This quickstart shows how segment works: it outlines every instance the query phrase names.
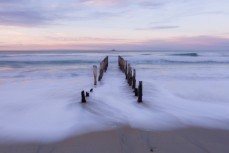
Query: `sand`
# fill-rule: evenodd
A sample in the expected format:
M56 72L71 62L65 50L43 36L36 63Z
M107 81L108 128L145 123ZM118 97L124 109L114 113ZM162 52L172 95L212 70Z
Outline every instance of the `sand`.
M214 129L198 128L196 127L179 129L167 131L145 131L137 129L126 127L110 130L90 133L78 136L74 136L58 142L54 142L46 144L42 143L20 143L0 144L0 153L148 153L152 152L159 153L229 153L229 131L225 130Z

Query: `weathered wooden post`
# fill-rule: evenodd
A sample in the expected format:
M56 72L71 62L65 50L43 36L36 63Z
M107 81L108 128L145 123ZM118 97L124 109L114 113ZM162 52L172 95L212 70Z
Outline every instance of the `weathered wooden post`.
M94 81L94 85L97 85L97 66L95 65L93 65L93 69Z
M107 60L108 56L106 56L103 60L103 69L105 73L107 70Z
M123 58L121 56L120 59L120 67L122 71L122 62Z
M124 73L125 73L126 67L125 63L126 65L126 61L120 56L118 56L118 63L120 70Z
M125 70L125 61L122 57L122 71L124 74Z
M103 76L103 62L101 62L100 65L100 75L99 73L98 81L102 81L101 80Z
M81 101L82 103L86 103L86 100L84 91L85 90L81 91Z
M98 79L98 81L102 81L101 80L103 76L103 73L106 72L108 65L108 56L106 56L102 61L100 64L99 74Z
M118 56L118 65L120 68L120 56Z
M125 71L126 79L128 79L128 63L129 62L125 61Z
M122 69L122 58L123 57L119 56L119 65L121 71Z
M129 85L130 86L131 86L136 97L137 96L138 96L138 100L137 100L140 104L142 101L143 92L142 81L139 81L139 84L137 89L136 86L136 71L134 68L132 71L132 68L130 64L129 65L125 59L120 56L118 56L118 64L120 69L125 75L127 81Z
M120 70L121 68L121 56L118 56L118 63Z
M130 70L130 64L128 64L127 69L128 69L127 74L127 82L129 83Z
M129 86L131 86L132 74L132 69L130 64L128 64L128 81L127 79Z
M108 63L108 57L107 55L106 59L105 72L107 71L108 65L109 61Z
M141 103L142 101L142 94L143 96L142 91L142 81L139 81L138 92L138 102Z
M134 90L135 96L138 96L138 89L136 87Z
M133 78L132 73L132 69L131 67L130 73L129 82L129 87L130 85L131 87Z
M136 70L134 68L133 72L133 76L132 85L132 89L135 89L136 87Z
M86 92L86 97L89 97L89 92Z

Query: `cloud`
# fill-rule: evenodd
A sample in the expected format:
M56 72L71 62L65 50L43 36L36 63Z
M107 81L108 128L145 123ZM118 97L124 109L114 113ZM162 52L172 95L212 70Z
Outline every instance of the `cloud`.
M34 11L27 10L25 11L0 11L0 24L5 25L17 25L21 26L36 25L44 24L49 21L51 19L38 12Z
M0 25L28 26L45 25L62 22L69 21L72 19L85 20L95 20L103 18L107 18L121 15L126 16L129 14L134 14L134 12L141 12L141 10L148 9L148 14L153 16L153 13L157 13L161 16L159 17L150 18L149 21L155 20L151 23L163 23L167 24L172 21L177 20L181 18L189 16L202 15L208 15L216 14L221 15L226 13L216 9L212 10L208 10L202 9L202 6L205 6L206 2L194 0L195 1L173 0L175 1L167 0L0 0ZM177 28L179 27L153 27L150 29L168 29ZM135 19L139 18L139 16L135 14ZM158 10L152 13L156 8ZM144 14L141 15L145 16Z
M139 5L141 7L147 8L150 9L157 9L162 7L166 5L166 3L161 1L160 2L158 1L142 1L144 2L140 2Z
M17 44L7 45L11 47L2 47L2 49L22 49L20 50L26 49L30 50L37 49L42 49L46 50L51 49L73 49L78 50L76 49L93 50L109 50L113 49L120 50L168 50L166 51L173 50L185 50L208 51L221 51L219 50L229 51L229 38L224 37L204 36L196 36L194 37L177 37L165 39L156 39L141 41L128 40L116 39L108 38L107 40L104 38L91 37L79 38L67 38L63 37L55 38L49 38L55 40L55 43L51 44L41 44L43 43L37 44Z
M64 42L97 42L101 43L105 42L103 43L108 42L119 42L128 41L128 39L116 38L108 38L92 37L76 37L60 36L47 36L46 38L57 41Z
M42 0L38 1L34 0L0 0L0 25L21 26L36 26L53 24L57 24L65 23L74 19L79 20L97 20L103 18L107 18L121 15L123 12L119 7L117 10L113 9L109 9L107 5L116 5L124 3L120 0L67 0L63 1L59 0L58 1ZM98 6L102 6L105 8L101 9L100 7L96 8L97 4Z
M136 30L162 30L171 29L175 29L180 28L180 26L166 25L162 26L155 26L147 28L136 28Z
M6 47L8 46L0 45L0 48Z
M43 10L44 9L37 4L34 7L33 0L29 1L23 0L18 1L16 0L0 0L0 25L22 26L31 26L47 24L48 22L52 21L52 15Z
M181 27L179 26L156 26L149 28L153 30L156 29L156 30L159 29L176 29Z
M9 47L9 46L1 42L0 43L0 48L5 48Z
M142 42L131 41L131 40L126 41L116 40L109 40L105 42L101 41L97 41L97 43L80 44L68 43L70 44L65 44L65 47L71 49L82 49L80 48L87 49L98 49L109 50L115 48L113 49L120 50L189 50L206 51L210 51L208 50L215 51L225 50L229 51L229 38L218 37L210 36L198 36L194 37L180 37L164 39L158 40L160 39L142 41ZM62 48L64 47L63 45Z
M109 5L109 6L113 5L117 5L124 2L122 1L124 0L81 0L81 2L87 5L101 5L99 6L104 5Z
M18 0L0 0L0 3L7 3L18 2ZM21 0L21 2L25 1L26 0ZM20 2L19 1L19 3L20 3Z
M114 12L100 11L96 11L98 12L93 12L77 15L69 16L65 16L65 19L75 20L78 21L93 20L107 19L116 17L120 17L124 12L122 11L118 12Z
M158 50L156 49L163 50L229 50L229 38L224 37L206 36L197 36L193 37L178 37L166 39L163 39L147 40L134 45L136 48L141 49Z

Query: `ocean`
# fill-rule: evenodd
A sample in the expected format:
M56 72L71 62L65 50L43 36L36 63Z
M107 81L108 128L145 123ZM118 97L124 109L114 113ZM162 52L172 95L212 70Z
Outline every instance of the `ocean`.
M193 51L5 51L0 52L0 139L9 140L42 141L55 141L70 136L100 130L115 128L121 126L129 126L146 130L166 130L185 127L193 127L193 126L224 129L229 129L229 52L223 51L213 52L201 51L197 52ZM143 81L143 103L139 104L131 89L126 82L124 74L118 69L118 54L124 58L136 69L137 81ZM109 64L107 72L105 73L101 82L96 86L93 85L93 76L92 65L98 66L105 56L109 56ZM92 88L94 89L88 98L86 104L82 104L80 94L82 90L88 91Z

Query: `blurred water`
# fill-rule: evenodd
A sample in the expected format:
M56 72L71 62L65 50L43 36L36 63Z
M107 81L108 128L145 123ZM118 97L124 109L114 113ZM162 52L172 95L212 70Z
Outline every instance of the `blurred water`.
M0 69L1 73L0 76L1 78L22 77L37 77L41 76L48 77L49 75L53 77L74 77L78 72L80 73L91 68L91 65L99 63L101 59L107 55L115 58L111 58L110 63L115 64L117 61L116 56L121 55L128 60L131 64L140 69L144 69L163 70L167 71L172 72L171 69L178 70L179 75L176 76L182 75L182 71L179 71L181 69L187 73L193 78L198 77L203 70L207 71L204 76L209 77L228 77L224 70L229 65L228 52L197 52L199 53L191 52L184 53L176 52L144 52L146 51L138 52L113 52L97 51L96 53L92 51L88 52L60 51L32 51L34 52L22 51L10 51L6 52L0 52ZM209 75L209 70L213 72L210 74ZM219 71L223 71L220 74ZM218 71L214 72L211 70Z
M186 126L201 126L205 127L229 129L229 97L228 93L229 87L229 52L185 52L127 51L123 52L99 51L38 51L34 52L12 51L7 52L0 52L0 139L53 140L59 139L74 133L81 133L106 128L112 128L120 125L127 124L134 127L155 130L168 129ZM137 80L143 80L143 98L144 102L141 106L136 103L136 99L127 85L123 75L118 69L117 58L118 54L122 56L137 70ZM107 55L109 56L109 68L102 81L95 87L93 86L92 65L99 66L99 62ZM80 94L81 90L88 90L93 87L95 88L86 105L81 105L80 100Z

